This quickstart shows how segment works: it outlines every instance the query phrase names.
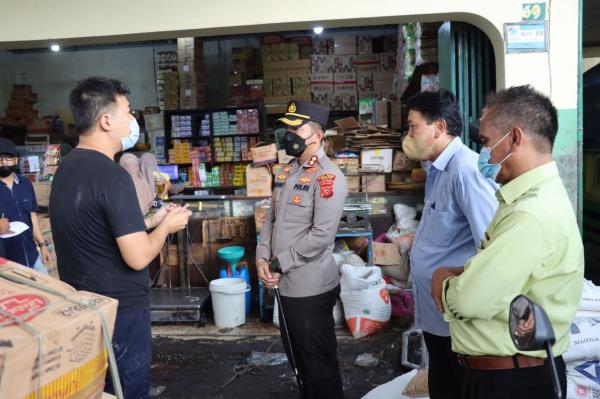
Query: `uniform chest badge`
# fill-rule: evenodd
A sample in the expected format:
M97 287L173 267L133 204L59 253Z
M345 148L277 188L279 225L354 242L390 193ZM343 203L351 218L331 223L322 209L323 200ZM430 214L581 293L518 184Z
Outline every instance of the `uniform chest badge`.
M288 173L290 172L290 168L289 167L285 167L283 170L283 172Z
M295 204L300 204L302 201L302 197L300 195L296 195L292 198L292 202Z
M301 178L297 181L304 184L312 182L312 179L310 177L306 176L305 176Z
M335 174L324 174L322 175L321 175L316 179L320 182L329 181L333 182L334 181L336 177Z
M319 172L319 169L317 168L311 167L313 168L307 168L306 171L308 173L315 173Z
M284 181L287 179L287 175L283 174L281 174L277 176L277 179Z

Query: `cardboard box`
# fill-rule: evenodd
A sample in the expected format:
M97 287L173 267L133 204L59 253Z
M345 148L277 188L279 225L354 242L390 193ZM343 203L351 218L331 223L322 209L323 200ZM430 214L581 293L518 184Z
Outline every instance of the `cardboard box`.
M329 105L329 97L334 95L333 94L333 88L332 86L331 91L326 91L312 92L312 102L316 104L322 105L328 107ZM312 90L312 85L311 87L311 92Z
M278 163L281 164L287 164L295 158L287 155L285 150L280 150L277 152L278 156Z
M364 55L357 55L356 66L357 72L380 72L380 58L378 54Z
M359 92L374 92L374 87L373 76L372 72L358 72L357 75L357 87Z
M394 151L394 156L392 168L392 171L397 172L409 172L416 168L420 168L420 162L411 160L401 151Z
M0 317L0 357L2 361L2 383L0 387L0 398L17 398L36 397L39 376L44 397L64 398L69 397L101 398L107 367L106 347L103 338L100 314L104 316L108 329L107 334L112 337L118 302L108 297L86 292L79 292L67 284L51 277L34 271L30 268L2 259L3 264L0 268L0 307L5 313L20 318L29 329L10 322L5 316ZM38 355L41 339L43 343L41 356L42 372L38 367ZM29 286L33 282L60 295Z
M351 175L358 174L358 170L360 165L360 162L358 158L337 158L331 160L340 168L341 172L345 175Z
M355 73L334 73L333 75L333 79L335 84L356 84L357 82L357 74Z
M356 66L357 57L354 55L344 55L346 56L342 56L342 72L347 73L351 73L349 72L355 73L357 70L357 64Z
M361 177L362 192L378 193L385 192L386 188L385 175L381 174L373 175L375 174L366 175Z
M278 158L277 152L277 148L275 144L259 143L256 147L251 148L252 159L254 166L263 165L269 163L277 162Z
M398 245L394 243L383 243L373 242L373 261L375 265L388 266L395 265L399 265L401 262L400 251L399 253Z
M357 41L357 53L360 54L372 54L373 50L373 44L372 37L369 35L359 35Z
M361 191L361 177L357 176L354 176L350 177L346 177L347 187L348 185L348 191L352 193L357 193Z
M328 55L311 55L311 73L315 74L330 73L334 72L334 56Z
M342 111L343 109L343 93L341 92L334 93L336 92L329 94L329 106L330 110L335 111Z
M392 172L393 154L393 149L363 149L361 152L361 164L363 168L367 169L372 168L376 171L386 173Z
M343 111L356 111L358 108L358 100L356 91L352 92L344 92L342 93L343 101Z
M334 55L352 55L357 53L357 37L354 35L334 35Z
M311 84L310 77L293 77L292 80L292 91L293 95L310 95L311 91Z
M270 196L272 193L272 176L268 167L264 166L260 167L253 167L249 164L246 168L246 178L247 196L251 197L258 196Z
M381 53L379 54L380 58L380 70L383 71L394 71L396 67L396 53L392 52L388 53Z
M312 53L316 55L322 55L333 54L334 43L332 38L320 38L313 41L313 46Z

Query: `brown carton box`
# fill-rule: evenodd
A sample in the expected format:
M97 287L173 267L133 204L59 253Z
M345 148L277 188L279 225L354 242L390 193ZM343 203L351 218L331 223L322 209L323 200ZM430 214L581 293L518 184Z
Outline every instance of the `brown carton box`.
M76 290L65 283L21 265L3 260L4 264L0 268L0 308L3 312L0 322L0 357L2 364L0 398L16 398L35 397L39 382L45 398L101 398L107 366L106 346L103 340L101 316L106 320L108 336L112 336L118 301L104 296ZM40 362L42 366L41 373L39 367Z
M268 167L264 166L260 167L253 167L249 164L246 169L246 178L247 196L251 197L258 196L270 196L272 192L272 176Z

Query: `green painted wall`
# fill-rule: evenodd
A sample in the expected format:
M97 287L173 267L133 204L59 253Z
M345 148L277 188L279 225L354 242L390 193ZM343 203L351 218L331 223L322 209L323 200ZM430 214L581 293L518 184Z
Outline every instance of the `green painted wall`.
M581 173L581 138L578 131L578 117L577 108L571 109L558 109L558 116L559 128L553 151L553 156L558 165L560 173L574 208L577 212L578 220L581 226L582 196Z

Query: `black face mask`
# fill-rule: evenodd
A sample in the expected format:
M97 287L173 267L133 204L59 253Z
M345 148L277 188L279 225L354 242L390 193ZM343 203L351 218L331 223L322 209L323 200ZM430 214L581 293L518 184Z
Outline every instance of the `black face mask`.
M11 175L15 170L15 166L0 166L0 176L1 178L5 178Z
M298 158L302 155L308 146L305 139L304 139L295 133L291 131L287 131L284 136L284 148L287 155Z

